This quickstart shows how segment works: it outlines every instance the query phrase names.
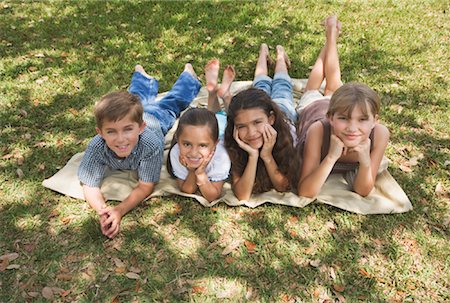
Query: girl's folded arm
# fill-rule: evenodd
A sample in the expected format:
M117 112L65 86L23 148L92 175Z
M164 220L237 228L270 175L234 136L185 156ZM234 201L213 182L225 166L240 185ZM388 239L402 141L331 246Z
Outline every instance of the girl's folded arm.
M298 195L311 198L315 197L319 192L329 175L336 161L327 156L322 162L320 161L323 132L323 127L321 122L315 122L308 130L305 143L302 162L301 175L298 188Z
M258 158L250 155L245 169L241 177L232 172L233 186L233 191L236 196L239 200L249 200L251 196L256 177L257 164Z
M385 150L388 144L390 133L388 129L384 125L380 124L376 124L374 131L374 138L373 149L370 154L370 167L361 167L359 168L353 183L353 190L357 193L362 196L366 196L370 193L373 188L375 184L376 178L380 164L384 155Z

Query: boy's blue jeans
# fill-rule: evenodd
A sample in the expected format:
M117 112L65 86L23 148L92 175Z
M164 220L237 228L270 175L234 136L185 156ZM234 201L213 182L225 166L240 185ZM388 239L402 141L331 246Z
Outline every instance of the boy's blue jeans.
M153 116L159 121L161 129L164 135L170 130L182 111L186 109L192 101L197 95L201 87L201 83L189 73L184 71L179 77L171 89L160 101L155 101L158 93L158 80L153 78L149 78L138 72L134 72L128 92L139 96L145 112Z
M293 95L293 88L290 76L286 73L278 73L274 75L273 80L269 77L265 75L256 76L253 82L253 86L263 90L271 97L274 102L278 104L281 109L294 124L297 120L297 114L294 106Z

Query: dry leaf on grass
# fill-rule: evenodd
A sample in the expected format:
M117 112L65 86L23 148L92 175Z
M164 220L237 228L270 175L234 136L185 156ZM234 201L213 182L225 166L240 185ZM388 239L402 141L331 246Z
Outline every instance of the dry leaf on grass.
M312 260L308 263L313 267L318 268L320 265L321 261L318 259L314 260Z
M4 260L7 259L8 261L12 261L18 258L19 256L19 254L17 253L11 253L7 254L0 256L0 260Z
M14 269L19 269L20 267L20 265L16 264L13 264L9 265L5 268L9 270Z
M128 272L127 274L126 272L126 277L130 278L131 279L139 280L140 278L140 276L136 273L132 272Z
M195 285L192 287L193 293L198 294L200 294L205 293L206 289L206 288L202 286L197 286Z
M333 284L333 289L338 292L343 292L345 288L343 285L339 284Z
M253 253L256 251L254 251L257 246L256 244L250 241L246 240L245 239L244 243L247 248L247 249L249 253Z
M53 300L54 298L54 294L52 288L48 287L44 287L41 292L43 297L48 300Z
M222 252L222 255L225 255L230 254L230 253L241 245L241 240L235 240L230 243L230 244L226 246Z

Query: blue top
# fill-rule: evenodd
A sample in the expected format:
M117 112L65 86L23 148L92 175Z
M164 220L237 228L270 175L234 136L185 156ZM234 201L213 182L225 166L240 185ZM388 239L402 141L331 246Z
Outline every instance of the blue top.
M107 167L113 170L136 170L138 173L139 181L146 182L158 182L160 178L160 173L163 161L164 145L164 136L157 119L145 113L144 118L147 124L143 132L139 136L138 142L129 156L125 158L117 158L115 154L107 145L105 141L100 135L96 135L89 143L78 170L78 176L81 182L86 185L92 187L100 187Z

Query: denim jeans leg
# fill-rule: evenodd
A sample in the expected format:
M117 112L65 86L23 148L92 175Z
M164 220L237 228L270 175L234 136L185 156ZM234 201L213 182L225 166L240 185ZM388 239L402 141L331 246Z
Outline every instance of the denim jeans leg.
M293 95L293 87L291 79L287 73L278 73L274 75L272 87L272 92L271 96L272 100L278 104L280 108L284 111L287 117L294 123L296 122L297 118L297 114L294 106Z
M157 80L153 78L149 78L145 76L139 72L134 72L131 81L128 91L133 94L135 94L139 96L142 104L144 108L155 101L156 97L158 93L158 88L159 84Z
M258 75L260 76L256 76L252 84L253 87L261 89L267 93L270 96L272 92L272 79L269 77L265 75Z
M176 120L180 115L182 111L186 109L197 95L201 87L201 83L188 72L184 71L180 76L167 94L159 101L154 103L148 108L144 108L145 111L154 116L159 120L164 136L170 130Z

